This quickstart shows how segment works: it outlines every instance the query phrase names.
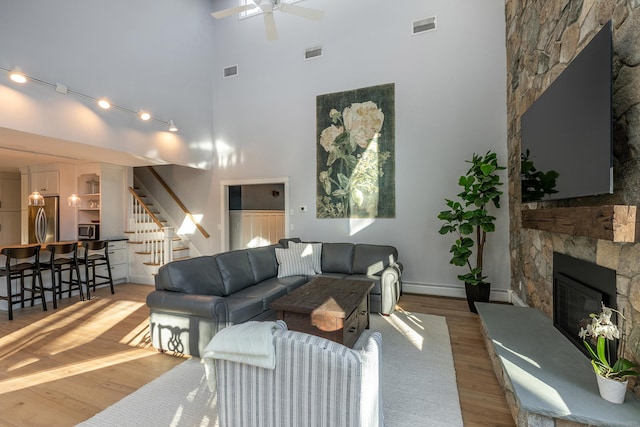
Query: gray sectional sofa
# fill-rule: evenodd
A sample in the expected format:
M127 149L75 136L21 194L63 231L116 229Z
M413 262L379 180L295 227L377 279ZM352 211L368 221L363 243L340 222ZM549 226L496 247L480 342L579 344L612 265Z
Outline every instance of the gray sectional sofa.
M284 239L277 245L226 252L210 256L203 256L174 261L162 266L155 279L155 289L147 296L147 304L150 310L150 334L155 348L198 357L217 331L227 326L252 320L275 319L275 311L269 307L271 302L318 276L343 277L374 281L374 287L371 292L371 311L387 315L393 312L396 303L402 291L402 265L398 261L398 250L393 246L345 243L318 243L300 245L300 239ZM295 255L302 246L315 250L316 263L290 266L285 256Z

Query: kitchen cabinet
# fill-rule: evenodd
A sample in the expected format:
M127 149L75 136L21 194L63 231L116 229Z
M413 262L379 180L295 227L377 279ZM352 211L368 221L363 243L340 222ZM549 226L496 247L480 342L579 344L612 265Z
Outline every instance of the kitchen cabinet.
M114 241L109 241L108 252L111 269L112 279L114 283L123 283L128 281L128 249L126 240L112 240ZM96 269L97 274L102 274L106 275L106 266L103 266ZM100 269L101 273L97 273Z
M20 211L21 207L21 182L19 177L15 179L0 178L0 211Z
M55 170L50 171L31 172L31 186L30 191L37 191L44 195L59 195L59 171Z
M21 222L20 211L8 212L0 211L0 246L11 245L17 245L21 243Z

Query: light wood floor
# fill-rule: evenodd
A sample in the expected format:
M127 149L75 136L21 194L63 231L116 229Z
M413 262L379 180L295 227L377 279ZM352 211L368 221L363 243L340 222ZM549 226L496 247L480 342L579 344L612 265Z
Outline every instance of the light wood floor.
M63 300L58 309L45 312L39 307L14 310L14 321L6 321L6 313L0 311L0 426L71 426L88 418L185 360L157 352L150 346L145 297L154 287L143 285L116 285L116 295L110 295L107 289L98 289L93 300L80 303L76 298ZM404 310L445 316L449 326L462 410L465 426L514 426L503 394L498 384L481 337L477 316L469 312L465 300L411 295L404 295L399 304Z

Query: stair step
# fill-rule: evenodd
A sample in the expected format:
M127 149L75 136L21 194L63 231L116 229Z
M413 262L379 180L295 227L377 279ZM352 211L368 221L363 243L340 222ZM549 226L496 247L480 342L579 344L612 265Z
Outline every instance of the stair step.
M181 251L189 250L189 248L187 247L177 247L179 248L174 247L172 249L174 253ZM136 251L133 253L143 255L150 255L153 253L155 252L152 251ZM162 251L158 250L154 253L159 253Z

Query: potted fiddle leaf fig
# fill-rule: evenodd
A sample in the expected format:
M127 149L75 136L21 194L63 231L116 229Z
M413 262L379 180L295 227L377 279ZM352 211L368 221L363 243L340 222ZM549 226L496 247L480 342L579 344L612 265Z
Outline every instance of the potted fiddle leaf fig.
M472 164L466 174L461 176L458 182L463 191L457 195L458 199L445 199L448 209L439 213L438 218L444 222L439 231L443 235L450 233L456 234L456 239L450 250L452 257L449 263L467 269L466 273L458 275L458 279L464 282L469 309L476 314L475 301L489 302L490 284L487 280L487 276L483 275L483 257L487 234L495 231L495 217L488 212L491 207L500 208L500 197L503 193L498 189L502 185L498 171L506 169L498 164L497 154L489 150L483 157L474 153L471 160L466 162ZM475 250L475 259L472 264L472 256Z

